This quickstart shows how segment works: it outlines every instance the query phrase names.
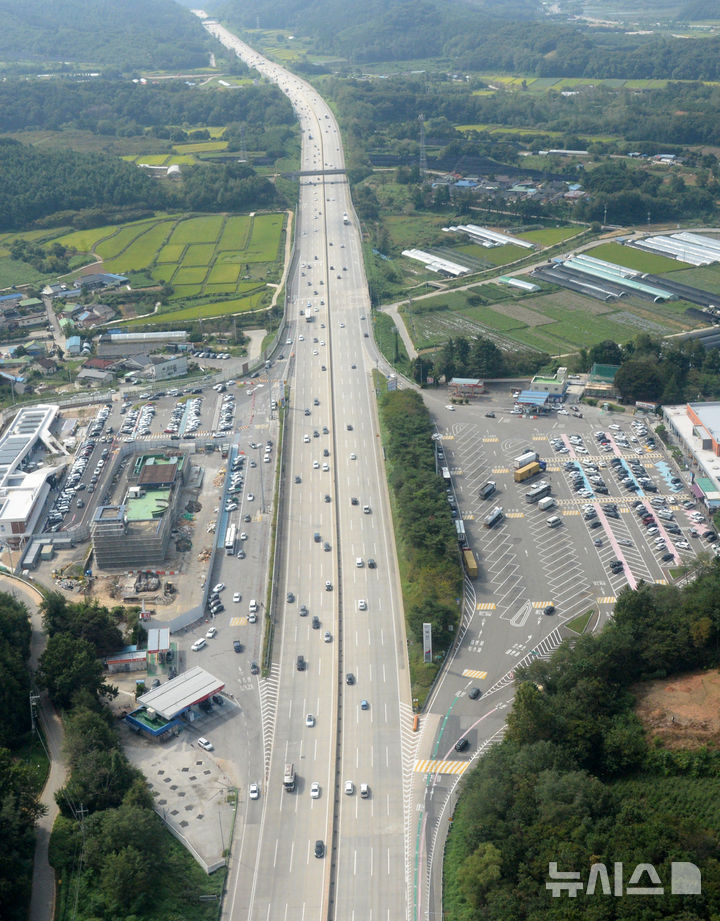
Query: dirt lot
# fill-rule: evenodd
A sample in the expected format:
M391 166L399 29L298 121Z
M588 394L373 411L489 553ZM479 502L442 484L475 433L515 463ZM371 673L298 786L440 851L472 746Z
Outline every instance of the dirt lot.
M692 749L707 746L713 748L720 746L720 672L703 672L644 684L633 689L637 699L636 712L651 736L660 738L665 746L672 748Z

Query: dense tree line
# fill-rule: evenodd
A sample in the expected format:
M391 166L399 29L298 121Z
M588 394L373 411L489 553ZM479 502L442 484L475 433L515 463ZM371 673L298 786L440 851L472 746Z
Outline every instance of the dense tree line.
M403 563L408 628L415 642L421 645L423 621L433 623L433 645L436 652L443 653L453 640L459 610L453 600L460 594L461 574L457 540L442 479L436 474L432 437L433 427L428 411L419 394L411 389L385 393L380 400L380 412L386 436L385 447L390 487L396 514L396 535Z
M711 921L720 912L720 866L716 856L720 838L720 816L714 791L720 777L720 756L715 749L672 750L651 739L634 712L636 683L694 670L717 669L720 664L720 564L708 564L696 580L683 589L642 583L636 591L626 589L617 600L615 615L600 635L580 639L574 647L562 646L549 661L538 660L516 675L516 694L505 740L484 756L467 781L456 810L446 851L444 894L446 915L452 921L598 919ZM553 898L546 888L549 864L557 860L559 871L577 871L586 883L591 863L607 863L611 881L615 861L624 863L624 883L638 863L651 862L666 881L665 895L611 898L579 892L576 898ZM671 860L695 862L703 874L702 896L671 896L668 884Z
M21 5L12 0L0 0L0 55L4 62L17 62L36 71L39 62L74 62L61 66L70 70L102 68L117 73L136 71L141 68L153 70L194 68L208 65L211 42L197 17L170 0L125 0L119 4L111 0L93 0L89 3L78 0L23 0Z
M33 859L35 823L42 811L32 775L27 766L14 754L28 738L30 729L30 695L31 685L29 667L31 628L26 607L8 593L0 593L0 705L3 716L0 726L0 837L0 917L14 921L24 921L27 911Z
M491 339L480 336L470 339L461 336L448 339L443 346L433 353L420 356L412 361L412 377L419 383L426 383L428 378L432 376L436 382L442 378L449 380L453 377L464 377L484 379L535 373L547 363L548 356L543 353L524 351L510 351L499 348Z
M48 81L26 80L8 80L0 83L0 132L14 132L33 129L60 130L70 127L108 136L137 136L147 132L156 137L178 140L188 139L195 130L208 127L237 125L236 130L256 131L269 126L294 126L295 118L290 103L277 87L263 84L229 89L192 87L178 80L141 84L126 80L99 79L84 81L69 80Z
M275 186L246 165L237 163L198 165L185 168L181 182L161 184L136 166L109 155L56 150L38 150L8 139L0 139L0 171L4 175L0 190L0 230L20 230L33 223L72 223L78 226L89 226L92 214L98 224L111 217L117 220L130 219L131 214L144 209L229 211L268 206L278 201ZM18 248L18 257L50 264L62 254L48 250L43 256L31 247Z
M706 350L698 340L661 340L645 334L641 334L622 347L612 341L601 342L589 350L581 350L577 362L577 370L587 371L594 362L620 365L614 381L623 402L647 401L668 404L681 402L687 399L707 399L720 396L720 350L713 348Z

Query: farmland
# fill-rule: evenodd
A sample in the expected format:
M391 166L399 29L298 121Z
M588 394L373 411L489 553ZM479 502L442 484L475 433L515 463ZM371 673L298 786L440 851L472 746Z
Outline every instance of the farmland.
M558 355L576 351L607 339L623 344L642 332L660 336L679 332L700 325L684 315L684 306L675 304L654 305L636 298L623 299L622 304L601 302L567 291L544 292L520 296L510 291L506 293L494 285L477 285L472 288L443 293L415 300L410 309L404 307L402 312L409 332L418 350L438 347L452 337L486 336L501 346L513 350L522 347Z
M85 263L95 262L98 256L103 262L97 269L122 274L143 272L157 283L171 285L173 290L167 305L152 317L131 319L132 323L152 323L172 316L173 320L209 317L259 308L269 301L270 293L265 283L278 281L282 268L282 243L285 214L219 215L163 215L118 226L113 225L68 233L54 240L87 256ZM229 299L220 301L214 299L223 296Z

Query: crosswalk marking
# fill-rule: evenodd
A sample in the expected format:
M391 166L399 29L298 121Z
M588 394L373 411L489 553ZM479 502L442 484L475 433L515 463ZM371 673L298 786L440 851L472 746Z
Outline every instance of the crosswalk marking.
M481 611L487 611L496 609L496 603L478 603L476 606L476 610Z
M247 617L243 616L238 616L230 618L229 624L231 627L244 626L248 623Z
M536 609L544 608L554 603L551 601L532 601L532 607Z
M562 517L569 516L578 515L580 514L580 510L576 508L567 508L562 511Z
M503 474L510 473L510 468L504 467L495 467L497 468L492 468L492 473L497 474Z
M524 512L507 512L505 516L507 518L524 518L525 516Z
M487 672L485 671L470 669L464 669L461 676L472 678L479 680L483 680L487 678Z
M430 774L448 774L459 775L463 774L470 764L470 762L460 761L448 761L433 759L423 759L415 761L414 772Z
M602 596L595 599L598 604L616 604L616 596Z
M484 443L496 443L500 441L501 440L497 437L487 437L482 439L483 444Z
M666 579L655 579L655 584L663 585L667 585L668 583Z
M475 520L475 514L473 513L465 513L461 515L462 520L471 520L469 521Z

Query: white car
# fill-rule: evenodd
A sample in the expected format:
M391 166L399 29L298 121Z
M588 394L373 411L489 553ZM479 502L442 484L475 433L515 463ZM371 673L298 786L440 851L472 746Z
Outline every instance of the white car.
M214 747L212 743L204 737L199 737L196 743L202 748L207 751L212 751Z
M329 631L325 631L323 637L325 643L329 643L332 641L332 637L330 632Z
M206 643L205 638L200 638L193 643L191 647L191 651L198 651L205 647Z
M350 459L353 460L357 459L356 458L356 454L355 453L351 453L350 455Z
M563 409L559 409L561 410L558 410L558 415L568 415L570 414L567 410Z
M311 728L315 726L315 719L312 713L307 713L305 720L305 726Z
M241 595L238 591L233 594L233 602L238 604L241 600Z
M218 593L224 590L226 586L225 585L225 584L221 582L217 584L216 584L213 589L213 593Z
M254 494L250 493L248 493L246 497L247 501L251 502L254 501Z
M310 792L311 798L315 799L319 798L320 794L320 784L317 782L312 782L311 786L311 790Z
M322 466L323 471L328 472L329 470L329 464L326 462L324 462Z
M243 531L240 535L240 539L241 541L245 541L249 538L248 537L247 533Z
M449 404L445 406L446 410L451 411L455 411L455 407L453 405Z
M309 443L310 442L310 438L309 434L305 434L304 437L304 441L305 443Z
M259 787L257 783L251 783L249 787L249 795L250 799L255 800L259 798Z
M358 610L362 611L366 611L367 609L367 601L361 598L358 602Z
M316 459L314 462L313 460L313 469L319 469L319 463Z
M217 635L217 630L214 626L209 628L206 634L206 638L213 638Z
M346 795L353 795L355 790L354 785L352 781L346 781L344 785L344 791Z

